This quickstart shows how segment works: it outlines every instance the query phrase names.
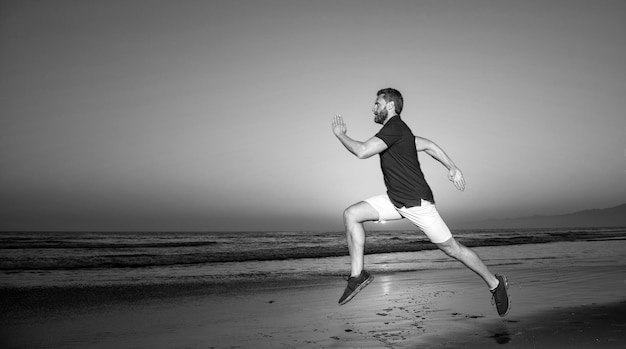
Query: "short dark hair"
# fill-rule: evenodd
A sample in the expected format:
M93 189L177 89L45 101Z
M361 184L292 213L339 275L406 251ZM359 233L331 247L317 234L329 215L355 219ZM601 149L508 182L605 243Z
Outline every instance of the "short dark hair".
M403 98L401 94L398 90L391 88L386 88L378 91L376 96L382 96L384 100L388 103L393 101L395 106L395 111L398 115L402 112L403 106Z

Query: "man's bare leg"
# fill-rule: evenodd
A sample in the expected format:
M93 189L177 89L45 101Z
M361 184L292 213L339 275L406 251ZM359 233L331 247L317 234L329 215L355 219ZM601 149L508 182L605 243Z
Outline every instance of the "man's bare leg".
M365 231L363 225L364 222L378 220L378 213L369 203L362 201L347 208L344 212L344 223L346 231L346 235L351 261L351 276L358 276L363 269L364 263Z
M497 278L489 271L487 267L478 255L478 254L469 248L459 243L452 237L445 242L436 244L442 251L451 257L458 260L481 277L486 283L490 289L496 288L499 282Z
M364 261L365 233L363 223L367 221L378 220L378 213L368 202L360 202L351 206L344 211L344 222L346 230L346 236L351 259L351 277L347 279L347 285L342 295L339 299L339 305L345 304L351 300L364 288L371 283L374 277L363 269Z

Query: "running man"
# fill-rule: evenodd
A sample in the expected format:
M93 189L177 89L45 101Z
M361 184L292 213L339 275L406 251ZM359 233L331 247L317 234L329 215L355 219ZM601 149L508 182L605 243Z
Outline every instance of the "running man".
M442 163L449 170L448 177L460 191L465 190L465 181L462 173L440 147L428 139L416 137L400 117L403 107L403 98L399 91L388 88L378 91L373 109L374 121L384 126L375 136L364 142L357 141L347 136L347 128L341 116L336 115L332 123L333 133L348 150L360 159L365 159L379 153L387 193L364 200L347 208L343 215L347 241L351 260L351 272L346 289L339 300L340 305L345 304L374 279L364 268L365 233L363 223L370 221L388 221L406 218L418 227L440 249L449 256L458 260L481 277L489 287L499 315L503 317L508 313L510 307L507 290L508 286L506 276L499 274L493 275L477 254L472 250L456 241L435 207L433 194L422 173L418 159L418 151L423 151Z

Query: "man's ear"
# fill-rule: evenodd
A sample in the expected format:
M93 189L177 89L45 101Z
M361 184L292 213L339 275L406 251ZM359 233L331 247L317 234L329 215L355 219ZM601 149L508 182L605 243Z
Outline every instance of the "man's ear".
M386 109L389 111L395 111L395 102L391 101L386 104Z

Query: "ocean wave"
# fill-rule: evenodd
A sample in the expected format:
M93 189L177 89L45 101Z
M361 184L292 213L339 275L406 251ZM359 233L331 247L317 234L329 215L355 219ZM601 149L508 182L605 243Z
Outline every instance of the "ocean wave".
M22 249L26 248L33 249L116 249L149 248L164 248L187 247L200 247L214 245L218 243L214 241L200 241L178 242L155 242L147 243L143 242L133 243L125 242L121 243L99 242L71 242L54 240L33 242L25 239L21 241L5 241L0 247L0 249Z
M0 258L0 271L15 272L33 270L64 270L161 267L166 266L259 261L277 261L293 259L339 257L349 255L344 238L341 234L327 233L305 234L301 233L267 232L268 233L210 234L182 234L144 233L135 235L108 234L104 233L83 235L77 233L53 234L38 233L19 235L4 234L0 236L0 248L4 250ZM470 247L549 243L563 241L618 239L625 238L625 229L586 229L576 230L560 230L462 231L455 234L459 242ZM420 234L413 232L370 232L365 254L379 254L433 250L437 247Z

